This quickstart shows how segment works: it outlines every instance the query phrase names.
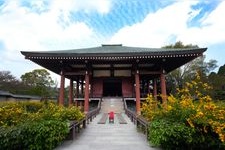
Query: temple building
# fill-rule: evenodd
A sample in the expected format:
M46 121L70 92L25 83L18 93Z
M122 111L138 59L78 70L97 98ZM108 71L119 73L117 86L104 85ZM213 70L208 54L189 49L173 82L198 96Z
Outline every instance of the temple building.
M176 49L154 48L131 47L123 46L120 44L116 44L112 45L103 45L99 47L88 48L68 50L50 51L23 51L21 52L26 58L47 69L61 76L59 98L59 104L64 105L64 98L65 78L70 79L69 98L69 104L72 104L76 98L83 98L83 104L85 113L89 111L89 103L93 98L114 97L133 98L136 102L136 110L137 114L140 114L140 103L141 99L146 97L147 93L151 93L155 96L161 93L162 97L162 102L166 101L167 96L165 75L177 68L198 57L203 55L207 48L194 48Z

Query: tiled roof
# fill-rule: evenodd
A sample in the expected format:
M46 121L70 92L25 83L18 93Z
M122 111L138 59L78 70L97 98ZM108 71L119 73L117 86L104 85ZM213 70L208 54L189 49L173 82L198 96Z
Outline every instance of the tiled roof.
M145 54L161 54L159 53L166 54L176 53L183 54L181 53L203 52L207 49L205 48L186 48L180 49L182 48L177 49L159 48L151 48L135 47L131 47L123 46L120 44L116 44L118 45L103 45L99 47L86 48L78 49L65 50L49 51L40 51L26 52L22 51L21 53L25 55L28 54L31 56L33 55L38 56L55 56L59 55L62 56L79 55L86 56L95 55L96 56L112 55L112 54L117 55L126 54L126 55Z
M10 97L14 95L8 92L9 91L4 91L0 90L0 95L5 96L10 96Z
M59 75L63 67L68 72L72 72L75 70L83 75L82 71L86 69L87 64L90 68L92 64L131 64L132 67L135 63L146 64L154 64L154 67L151 68L151 71L157 71L161 69L161 65L163 64L163 67L166 72L169 72L200 56L205 52L207 48L186 48L180 49L158 48L154 48L132 47L123 46L120 44L115 45L103 45L99 47L86 48L78 49L67 50L49 51L31 51L33 52L24 51L20 52L25 56L25 59L28 59L40 65L45 68L51 70ZM77 67L76 65L81 65L81 67ZM147 66L145 69L149 69ZM71 74L71 79L73 76Z
M28 95L23 95L13 94L7 91L4 91L0 90L0 96L3 96L10 97L24 99L22 98L27 99L40 99L42 98L38 96Z

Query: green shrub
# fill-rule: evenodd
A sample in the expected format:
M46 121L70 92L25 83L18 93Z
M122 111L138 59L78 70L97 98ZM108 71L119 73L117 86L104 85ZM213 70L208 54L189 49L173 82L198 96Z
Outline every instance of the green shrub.
M223 143L219 140L218 135L217 135L211 131L210 133L205 133L201 131L201 128L198 129L187 126L185 123L179 122L173 120L163 119L155 119L150 123L149 128L149 132L148 130L150 136L148 138L152 145L156 146L161 147L164 149L172 150L177 149L225 149L225 147Z
M179 147L180 149L184 149L188 148L188 147L192 141L192 135L194 134L195 130L186 126L184 123L176 122L169 120L164 119L160 119L158 120L154 120L150 123L149 136L150 134L149 139L153 145L158 146L160 146L165 149L175 149Z
M77 120L77 121L82 119L84 118L84 114L78 109L78 107L73 106L68 108L61 106L59 106L53 103L48 103L47 105L38 111L38 114L44 119L51 119L49 118L55 119L57 118L59 120Z
M78 109L78 107L73 106L65 109L64 110L62 114L61 112L61 116L64 121L64 119L73 120L80 120L84 118L84 114Z
M17 149L32 149L36 150L37 149L41 149L50 150L54 148L58 145L64 140L68 133L69 131L68 124L69 123L56 120L38 120L40 121L30 122L26 122L25 124L21 124L17 126L9 127L1 127L0 130L0 149L6 149L10 150Z
M0 149L3 150L15 150L23 148L21 146L22 139L21 141L21 129L17 126L14 126L10 127L0 127Z
M18 103L27 111L25 112L34 113L35 113L39 111L39 110L45 106L45 103L41 102L31 101L25 101Z
M26 115L25 111L22 106L17 103L13 102L10 102L6 103L2 103L0 107L0 126L12 126L16 125L24 119L26 118L27 114Z
M25 149L43 149L50 150L54 148L63 141L69 132L69 130L67 122L63 122L58 120L43 120L36 122L32 123L28 123L25 127L25 128L24 132L22 132L24 139L25 137L26 143L24 143Z
M225 107L219 103L215 103L210 96L206 94L211 88L207 84L200 81L198 75L195 81L191 81L191 83L186 83L183 89L179 89L176 96L171 95L167 97L168 99L167 103L159 104L151 95L147 98L145 103L142 106L142 115L147 118L150 122L149 133L149 141L156 146L160 146L166 149L225 149Z
M43 149L48 150L53 149L65 139L69 132L69 120L80 120L84 118L84 114L76 107L71 107L67 108L62 106L59 106L53 103L49 102L44 103L36 102L8 102L0 104L0 150L5 150L5 149L9 150L26 149Z

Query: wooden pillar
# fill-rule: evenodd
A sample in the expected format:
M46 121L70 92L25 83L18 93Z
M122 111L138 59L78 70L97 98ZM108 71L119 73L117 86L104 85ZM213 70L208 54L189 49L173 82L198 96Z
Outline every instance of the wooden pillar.
M62 69L61 74L61 78L60 85L59 98L59 105L64 105L64 93L65 79L64 72Z
M85 93L84 100L85 100L84 105L84 112L87 113L88 113L89 109L89 73L90 72L86 71L85 76L85 91L84 95Z
M156 100L157 98L157 79L154 79L153 82L153 95Z
M76 81L76 98L80 97L79 96L79 77ZM78 106L78 101L76 99L75 104L75 106Z
M69 106L72 106L73 102L73 81L74 80L70 79L70 83L69 92Z
M166 103L167 99L166 86L165 76L162 70L162 74L161 72L160 76L161 90L162 99L162 103Z
M136 70L135 75L135 80L136 88L135 86L136 98L136 111L137 115L140 115L141 114L140 109L140 83L139 72L140 71Z

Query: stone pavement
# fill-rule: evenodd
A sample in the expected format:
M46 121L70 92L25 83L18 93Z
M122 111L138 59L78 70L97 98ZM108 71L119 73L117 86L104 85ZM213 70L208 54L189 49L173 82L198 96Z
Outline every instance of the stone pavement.
M115 119L114 124L112 124L108 123L108 119L106 124L99 124L97 123L103 114L101 112L94 120L87 125L87 128L82 131L74 140L65 141L62 145L55 149L58 150L150 150L159 149L157 148L150 147L147 141L145 136L141 133L137 132L136 127L124 113L122 114L124 118L127 122L127 124L119 124L116 116Z

